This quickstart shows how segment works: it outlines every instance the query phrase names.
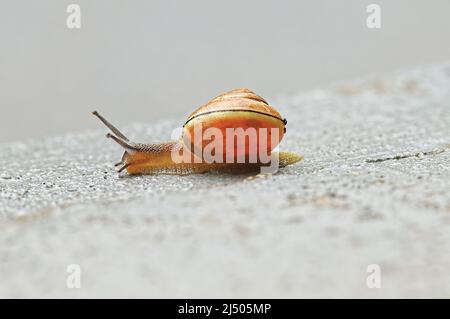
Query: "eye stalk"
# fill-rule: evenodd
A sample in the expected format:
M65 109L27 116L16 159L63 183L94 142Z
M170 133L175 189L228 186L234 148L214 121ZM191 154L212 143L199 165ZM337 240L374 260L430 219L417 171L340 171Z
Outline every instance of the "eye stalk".
M98 118L99 118L101 122L102 122L115 134L123 140L126 141L130 140L114 126L102 116L96 111L93 111L92 114Z

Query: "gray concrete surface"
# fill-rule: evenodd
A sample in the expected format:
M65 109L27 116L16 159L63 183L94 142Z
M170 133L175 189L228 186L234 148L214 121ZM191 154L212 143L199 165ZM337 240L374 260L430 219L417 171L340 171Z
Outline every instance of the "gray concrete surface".
M450 106L450 63L423 67L378 78L361 79L348 84L280 98L273 102L290 123L281 149L299 152L306 156L304 161L268 176L206 174L186 176L150 176L118 178L111 165L121 156L121 149L104 137L105 129L21 143L3 144L0 149L0 296L7 297L450 297ZM169 120L131 125L124 130L130 137L143 141L168 140L170 132L182 121ZM70 263L81 266L81 289L66 288L67 267ZM369 289L366 285L368 264L378 264L381 268L381 289ZM87 114L86 121L96 121Z

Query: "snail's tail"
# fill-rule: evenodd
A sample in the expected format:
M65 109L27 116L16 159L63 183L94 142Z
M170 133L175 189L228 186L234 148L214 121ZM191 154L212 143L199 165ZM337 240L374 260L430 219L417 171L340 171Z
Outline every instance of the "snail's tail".
M303 160L304 157L302 155L291 152L279 152L279 167L284 167L290 165L291 165L302 160Z

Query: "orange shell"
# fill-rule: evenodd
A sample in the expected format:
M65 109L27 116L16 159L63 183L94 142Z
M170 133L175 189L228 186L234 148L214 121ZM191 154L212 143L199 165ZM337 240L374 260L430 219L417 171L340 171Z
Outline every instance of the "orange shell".
M245 130L252 128L256 129L257 135L257 148L252 147L250 150L248 140L243 144L236 137L234 143L234 152L236 159L238 152L245 152L246 158L251 154L260 152L259 133L259 129L268 129L266 151L268 155L279 143L284 135L286 122L281 116L278 111L271 106L261 97L247 89L236 89L216 97L204 105L195 110L188 118L184 126L184 140L187 145L189 144L196 149L204 149L212 140L200 141L196 141L194 137L194 127L201 123L203 132L209 128L216 128L221 130L223 138L223 154L226 154L226 128L241 128ZM270 129L278 129L278 138L271 142L270 134Z

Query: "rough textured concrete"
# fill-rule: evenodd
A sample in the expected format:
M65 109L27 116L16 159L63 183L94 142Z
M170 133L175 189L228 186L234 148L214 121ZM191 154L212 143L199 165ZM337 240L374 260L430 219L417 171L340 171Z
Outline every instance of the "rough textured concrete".
M281 149L300 152L306 160L270 176L204 174L187 176L150 176L118 178L111 165L121 156L121 149L103 137L106 130L0 146L0 297L11 297L334 297L450 297L450 110L450 63L390 75L377 79L362 79L346 85L285 97L273 102L290 123ZM164 141L182 119L130 126L124 131L131 137L146 141ZM82 271L82 289L67 289L67 264L79 264ZM379 264L382 272L380 289L368 289L366 285L368 264Z

